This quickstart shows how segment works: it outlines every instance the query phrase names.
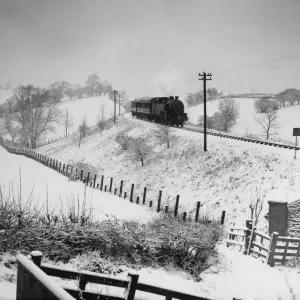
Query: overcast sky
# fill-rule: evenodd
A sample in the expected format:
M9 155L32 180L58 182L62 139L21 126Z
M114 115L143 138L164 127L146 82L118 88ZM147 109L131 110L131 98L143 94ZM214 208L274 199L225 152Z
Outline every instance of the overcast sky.
M212 81L208 84L226 92L276 92L289 87L300 88L300 0L168 0L80 0L0 0L0 84L10 80L13 84L30 83L38 85L48 85L57 80L65 80L75 83L83 83L88 75L95 72L103 79L108 79L116 89L122 88L137 96L154 94L165 78L170 87L174 83L181 90L196 91L202 83L198 78L198 73L204 71L212 73Z

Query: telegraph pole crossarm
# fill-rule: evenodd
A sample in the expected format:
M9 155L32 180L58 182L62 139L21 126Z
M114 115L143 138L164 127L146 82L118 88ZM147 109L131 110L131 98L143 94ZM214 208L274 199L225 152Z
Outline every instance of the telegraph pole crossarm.
M207 120L206 103L206 81L211 80L212 80L211 78L212 74L210 73L206 73L204 71L202 75L200 72L198 76L200 77L199 80L203 80L203 88L204 112L204 150L206 153L207 149Z

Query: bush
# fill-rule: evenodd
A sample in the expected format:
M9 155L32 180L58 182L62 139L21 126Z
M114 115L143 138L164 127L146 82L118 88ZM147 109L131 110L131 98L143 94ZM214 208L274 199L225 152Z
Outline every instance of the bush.
M155 219L147 224L142 224L132 221L107 220L99 222L91 222L87 224L70 222L67 216L62 216L45 215L33 209L27 209L26 214L20 215L13 205L6 207L5 214L11 218L0 226L5 231L1 235L0 252L6 251L13 252L20 251L26 254L34 250L39 250L46 256L53 260L67 262L80 255L88 259L82 267L94 271L98 271L107 273L115 272L112 262L120 262L134 266L150 266L166 265L171 262L180 268L187 271L196 276L208 267L209 257L215 253L215 246L222 234L221 228L215 224L206 225L198 223L186 222L164 215L160 215ZM95 257L99 258L95 263ZM89 254L95 252L93 256Z
M115 140L120 146L122 151L123 150L128 150L130 146L130 143L131 139L127 134L128 130L126 129L119 132L118 133L115 139Z

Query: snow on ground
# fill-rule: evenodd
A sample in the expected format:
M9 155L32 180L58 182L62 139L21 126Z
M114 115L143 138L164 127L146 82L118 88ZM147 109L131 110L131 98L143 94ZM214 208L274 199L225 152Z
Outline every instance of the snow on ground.
M234 296L236 299L250 300L277 300L281 299L288 300L295 300L300 299L300 272L299 268L276 267L272 268L258 260L250 256L246 256L234 250L229 249L222 245L218 245L218 249L219 255L215 265L203 272L200 277L200 281L196 282L186 273L177 269L170 265L165 268L144 268L138 271L131 270L118 274L117 277L125 279L128 273L135 273L139 274L139 282L145 283L158 286L169 289L217 300L232 300ZM16 291L16 270L15 266L7 268L0 262L0 299L15 299ZM85 290L95 292L102 292L119 293L119 296L123 296L123 289L101 286L93 284L88 284ZM140 292L136 292L136 300L162 300L166 298L157 295ZM62 262L59 267L71 269L75 269L73 261L65 265ZM78 287L78 283L74 281L68 281L67 285L74 287ZM7 281L10 277L12 282L4 281L4 276ZM53 278L59 282L64 282L58 278ZM3 261L7 260L4 256Z
M49 210L53 210L58 214L61 210L65 211L72 206L77 207L78 202L80 205L80 210L85 210L88 212L92 210L94 218L99 220L109 218L112 216L122 219L135 219L145 223L154 215L144 207L133 204L116 196L86 187L86 196L85 193L85 186L83 183L70 181L65 177L51 169L47 168L39 163L26 157L14 155L9 153L2 147L0 147L0 185L5 194L12 190L17 200L20 194L24 202L31 197L40 207L46 208L47 198L49 205ZM21 179L21 194L20 191L20 177Z
M78 130L78 126L82 121L85 116L87 121L88 126L95 126L98 120L102 115L101 111L102 105L104 108L104 118L105 120L112 117L114 112L114 102L107 96L97 96L93 97L90 97L70 100L62 102L58 104L58 107L64 114L67 109L74 124L68 131L70 134ZM54 138L65 135L65 129L63 123L63 117L59 120L61 120L61 124L58 124L55 128L55 132L49 132L45 139L49 139ZM119 107L117 101L116 109L116 113L119 114ZM122 113L126 110L121 106L120 113Z
M256 114L254 106L255 98L235 98L235 99L239 106L240 110L240 115L238 119L236 124L230 129L230 132L240 135L245 135L246 133L259 135L263 133L258 123L254 120L253 116ZM293 142L296 140L292 135L293 128L300 127L300 108L299 104L294 106L288 106L279 110L278 109L279 122L282 127L278 131L278 135L281 139L288 140ZM197 124L199 119L199 115L203 115L203 103L193 107L188 108L187 112L190 123ZM207 115L211 116L218 111L218 106L220 99L209 101L207 103Z
M158 128L156 124L139 120L126 114L125 122L119 121L117 125L109 129L86 138L79 149L76 141L71 138L40 148L39 152L69 164L75 164L79 162L93 166L97 170L98 176L104 175L107 185L110 177L114 177L114 183L124 179L124 191L130 192L131 183L135 183L135 197L142 194L144 186L148 187L147 194L147 201L153 200L156 204L159 190L162 190L162 205L169 205L173 209L176 195L180 195L180 211L190 211L194 213L197 201L201 201L202 206L200 211L202 215L207 214L219 218L222 210L226 210L226 224L234 223L243 225L250 214L249 206L251 197L255 198L255 188L262 192L257 196L265 199L261 220L261 229L266 229L267 221L264 217L268 210L268 200L275 200L291 202L300 199L300 154L298 150L298 159L294 160L294 151L286 149L245 142L212 136L208 136L208 153L203 154L203 134L196 133L174 128L177 139L171 143L169 150L155 139L153 130ZM133 127L129 131L129 135L136 136L140 134L146 135L153 150L152 155L146 159L144 168L140 166L140 162L134 162L129 159L127 153L121 150L115 139L118 133L129 125Z

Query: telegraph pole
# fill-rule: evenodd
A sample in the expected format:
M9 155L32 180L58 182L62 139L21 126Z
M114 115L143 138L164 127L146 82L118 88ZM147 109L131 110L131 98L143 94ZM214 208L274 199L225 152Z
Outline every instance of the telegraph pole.
M119 93L119 116L120 114L120 97L121 95Z
M118 95L118 91L117 90L113 90L114 100L114 124L116 120L116 96Z
M117 90L113 90L112 93L114 96L114 123L116 123L116 106L118 91Z
M207 73L203 72L203 74L199 73L199 80L203 80L203 86L204 104L204 150L206 153L207 149L207 126L206 122L207 120L206 103L206 81L208 80L212 80L211 77L212 76L211 73Z

